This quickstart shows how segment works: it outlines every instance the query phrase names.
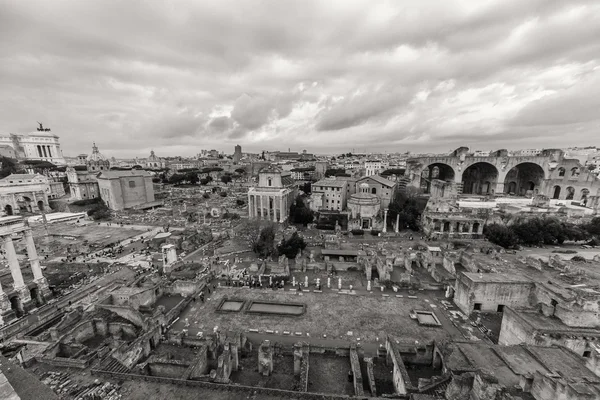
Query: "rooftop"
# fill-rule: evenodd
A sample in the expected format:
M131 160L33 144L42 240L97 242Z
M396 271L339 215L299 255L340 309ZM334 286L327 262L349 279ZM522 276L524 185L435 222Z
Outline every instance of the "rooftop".
M141 170L134 170L118 171L102 171L97 175L98 179L117 179L123 177L131 177L136 176L149 177L153 175L147 171Z
M385 186L389 187L393 187L397 184L396 183L382 177L378 175L371 175L373 176L368 176L361 178L356 182L359 182L365 180L371 179Z
M583 360L568 350L560 347L545 347L517 345L513 346L503 346L488 344L480 342L457 342L449 345L446 365L451 370L463 371L474 370L481 371L497 378L500 384L509 387L519 385L520 375L527 375L537 372L546 375L550 374L557 375L571 384L584 382L588 384L600 385L600 378L586 368Z
M324 179L316 182L312 184L313 188L317 186L338 187L342 187L346 185L346 181L344 181L333 179Z

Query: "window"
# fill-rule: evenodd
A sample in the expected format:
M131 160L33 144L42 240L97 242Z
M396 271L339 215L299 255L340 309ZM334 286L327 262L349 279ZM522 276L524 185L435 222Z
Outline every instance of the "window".
M583 357L585 358L589 358L591 355L591 351L587 350L583 352Z
M497 312L501 313L504 312L504 307L506 306L502 305L498 305L497 310Z
M474 306L474 310L476 311L480 311L482 306L482 304L480 303L475 303Z
M559 177L565 176L565 168L560 167L558 171L559 171Z
M131 188L135 188L136 184L135 186L135 181L129 181L129 187Z

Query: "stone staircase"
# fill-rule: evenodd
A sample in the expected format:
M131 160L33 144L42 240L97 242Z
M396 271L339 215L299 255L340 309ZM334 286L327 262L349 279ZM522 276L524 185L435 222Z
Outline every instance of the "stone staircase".
M103 364L102 369L104 371L108 372L123 373L127 373L131 370L124 365L118 360L114 358L109 356Z
M452 375L446 375L441 380L434 382L429 385L422 388L419 391L420 394L425 394L435 396L443 396L447 388L450 384L452 379Z

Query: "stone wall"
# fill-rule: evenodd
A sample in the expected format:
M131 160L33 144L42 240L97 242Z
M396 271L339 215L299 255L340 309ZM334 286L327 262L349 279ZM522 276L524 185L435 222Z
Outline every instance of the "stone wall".
M212 390L235 393L242 393L247 395L270 396L282 398L289 398L305 400L317 400L354 399L354 396L341 395L317 393L306 393L261 387L213 383L213 382L187 380L172 378L156 377L144 375L103 371L98 369L91 369L92 375L118 380L134 380L164 384L170 384L181 387L181 386L198 387Z
M104 304L97 304L97 308L102 308L108 310L125 319L129 321L136 326L140 327L144 327L144 317L140 312L129 306L112 305Z
M353 378L354 392L356 396L364 396L363 382L359 358L356 349L356 345L351 345L350 352L350 359L351 367Z
M501 305L513 307L527 307L530 303L530 297L535 287L533 282L513 282L509 281L505 282L474 281L460 273L456 281L454 302L465 314L469 315L474 309L476 303L480 303L480 311L494 312L498 311L498 306Z
M506 308L504 312L498 343L501 345L516 345L522 343L547 347L558 345L566 348L581 356L587 351L591 351L595 344L600 338L600 333L566 328L561 330L538 332L522 318L518 310L514 310L510 308Z
M585 384L582 382L572 386L566 380L559 376L545 376L536 371L533 375L533 382L531 388L531 394L537 399L568 400L594 400L598 399L598 395L592 395L592 387L585 387L588 385L593 385L595 389L593 393L598 393L598 385L590 383Z
M160 360L152 361L148 360L148 368L150 375L154 376L158 376L172 378L178 378L183 376L187 371L189 367L189 364L180 361L174 360Z
M164 288L163 293L168 294L176 294L184 296L190 296L194 294L205 286L205 282L199 283L201 282L191 281L178 280L167 286Z

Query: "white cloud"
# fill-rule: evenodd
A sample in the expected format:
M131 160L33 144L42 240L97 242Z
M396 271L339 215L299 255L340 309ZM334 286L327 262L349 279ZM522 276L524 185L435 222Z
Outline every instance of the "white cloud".
M168 3L153 1L145 3L103 0L47 2L43 0L20 2L14 0L0 3L0 35L11 40L0 40L0 131L29 132L39 119L60 135L65 154L85 152L95 139L109 156L144 155L153 146L158 154L195 154L200 146L229 150L238 142L249 150L302 147L314 152L346 150L353 147L386 150L445 150L457 143L473 147L570 146L575 138L586 145L597 136L600 51L600 4L591 0L560 2L540 0L437 1L433 0L288 1L268 0L260 4L230 0Z

